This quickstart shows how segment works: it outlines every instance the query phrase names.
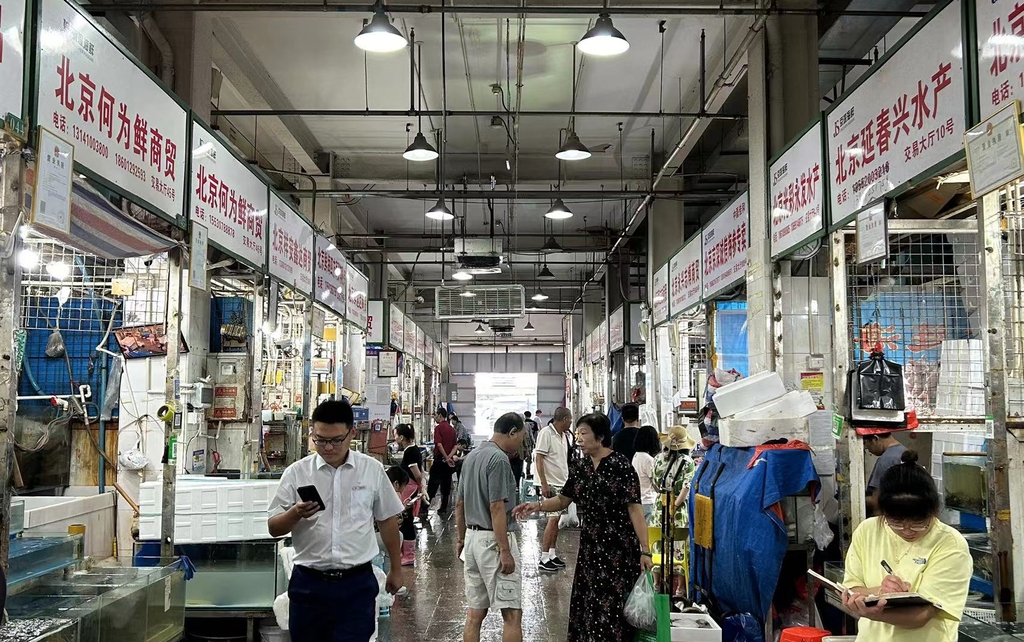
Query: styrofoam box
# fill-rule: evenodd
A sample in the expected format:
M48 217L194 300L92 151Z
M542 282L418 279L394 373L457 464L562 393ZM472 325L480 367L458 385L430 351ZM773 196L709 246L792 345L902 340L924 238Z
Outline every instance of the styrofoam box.
M741 420L733 419L721 419L719 423L720 443L727 447L749 447L758 446L766 442L780 439L799 440L807 443L809 439L809 423L807 417L797 419Z
M266 513L237 514L181 515L175 517L174 537L176 544L205 543L270 539ZM161 517L157 516L141 516L139 520L139 540L144 541L160 540Z
M788 392L783 396L734 415L733 419L753 420L783 418L801 418L809 416L818 411L817 406L809 391L801 390Z
M713 400L721 417L729 417L786 395L786 390L780 376L776 372L772 371L753 375L749 377L721 387L714 394Z
M722 630L710 616L698 613L672 613L671 618L671 642L722 642Z
M234 482L209 484L194 483L180 484L176 487L175 500L175 515L183 515L217 513L242 513L267 512L279 485L277 481L232 481ZM159 515L161 511L162 482L145 482L140 487L140 514L145 515Z

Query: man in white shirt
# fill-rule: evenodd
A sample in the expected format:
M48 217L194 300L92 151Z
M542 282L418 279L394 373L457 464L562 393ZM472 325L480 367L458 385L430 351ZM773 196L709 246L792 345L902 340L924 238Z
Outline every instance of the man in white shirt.
M401 543L397 516L405 510L381 464L372 458L349 449L354 431L353 410L347 401L325 401L313 411L311 436L317 452L289 466L283 473L277 494L269 510L268 528L273 537L291 536L296 555L289 591L290 604L289 625L292 642L367 642L374 633L378 584L370 563L379 553L374 526L375 520L391 560L401 560ZM387 592L396 593L401 585L401 566L392 563L386 584ZM317 501L303 501L298 490L313 486L325 506L322 511Z
M572 414L566 407L558 407L555 412L552 424L545 427L540 431L534 451L536 463L536 472L540 482L542 497L549 498L558 495L567 481L569 470L569 443L567 434L572 426ZM548 522L542 537L542 553L539 568L545 572L554 572L566 567L565 563L557 556L556 545L559 529L559 512L548 515Z

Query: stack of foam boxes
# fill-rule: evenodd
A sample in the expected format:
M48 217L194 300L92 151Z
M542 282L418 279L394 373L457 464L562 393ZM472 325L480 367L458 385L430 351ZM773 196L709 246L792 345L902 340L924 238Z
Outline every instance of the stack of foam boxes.
M200 477L178 478L176 486L174 530L175 543L180 544L257 540L270 538L267 524L268 510L277 490L278 480L228 480ZM140 516L139 521L140 541L160 540L162 497L162 482L145 482L140 487Z
M809 391L797 391L787 392L779 375L775 371L755 375L721 387L716 392L713 399L721 418L719 423L720 441L724 447L754 447L778 439L797 440L810 443L809 417L817 411L817 407Z
M983 342L979 340L945 340L941 344L939 377L937 385L935 415L942 417L982 417L986 415Z

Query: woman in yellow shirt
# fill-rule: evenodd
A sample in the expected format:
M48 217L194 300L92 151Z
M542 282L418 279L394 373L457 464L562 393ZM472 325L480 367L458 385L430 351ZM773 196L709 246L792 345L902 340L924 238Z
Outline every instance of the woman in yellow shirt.
M966 540L960 533L937 519L941 506L937 489L929 473L917 463L917 454L909 450L903 454L901 464L892 467L880 480L877 496L880 516L866 520L855 530L846 560L844 584L850 589L843 597L843 603L848 612L859 618L857 642L958 642L958 626L966 601L973 565ZM937 605L885 609L885 595L903 592L918 593ZM870 595L883 598L871 607L866 604Z

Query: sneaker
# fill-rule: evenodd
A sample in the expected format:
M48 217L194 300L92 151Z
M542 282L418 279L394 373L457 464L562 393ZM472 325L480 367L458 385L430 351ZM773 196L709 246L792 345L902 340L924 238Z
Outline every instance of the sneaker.
M543 572L553 573L558 571L560 567L559 567L549 560L539 563L539 569Z
M549 560L548 564L552 565L558 569L562 569L566 568L566 564L558 557L554 557Z

